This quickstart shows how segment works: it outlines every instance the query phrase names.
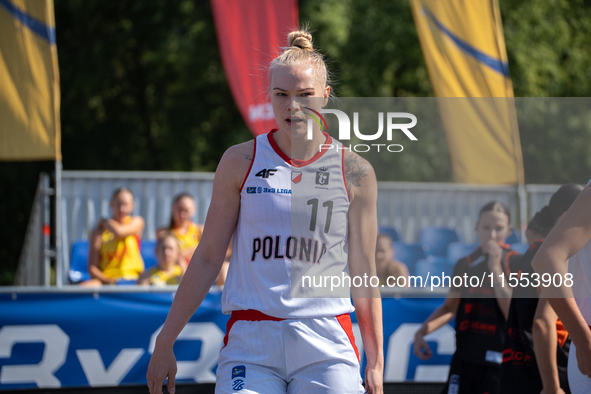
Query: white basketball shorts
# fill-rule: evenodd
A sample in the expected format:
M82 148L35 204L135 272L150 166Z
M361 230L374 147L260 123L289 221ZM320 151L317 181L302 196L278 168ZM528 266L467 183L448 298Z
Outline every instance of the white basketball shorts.
M306 319L279 319L268 316L256 311L234 311L230 320L218 363L215 394L235 393L240 394L325 394L329 393L342 394L365 394L360 374L359 359L353 336L351 322L349 314L333 317Z

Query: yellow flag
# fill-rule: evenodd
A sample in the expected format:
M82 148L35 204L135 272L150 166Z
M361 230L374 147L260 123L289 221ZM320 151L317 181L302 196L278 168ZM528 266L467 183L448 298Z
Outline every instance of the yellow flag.
M461 183L492 184L524 184L523 162L513 97L513 90L508 70L507 57L499 8L496 0L410 0L412 11L431 80L438 102L446 134L452 165L454 180Z
M61 160L61 140L59 110L60 98L53 0L0 0L0 160Z

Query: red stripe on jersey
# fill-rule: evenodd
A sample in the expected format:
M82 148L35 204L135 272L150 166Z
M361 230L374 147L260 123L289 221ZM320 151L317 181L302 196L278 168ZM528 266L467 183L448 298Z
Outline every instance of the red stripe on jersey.
M229 334L232 327L237 320L233 317L232 317L227 321L226 333L223 340L224 347L223 345L222 349L227 345L228 341Z
M252 160L245 177L244 178L240 188L240 192L241 192L248 177L250 173L255 160L256 150L256 137L254 140L254 148Z
M352 329L352 324L349 313L345 313L347 314L343 314L336 316L336 318L345 332L350 341L352 345L358 360L358 362L360 361L360 357L359 355L358 348L356 347L354 335Z
M305 166L314 162L324 155L327 149L321 150L315 154L312 158L308 160L304 160L292 159L285 154L278 146L274 140L273 135L275 133L279 130L277 129L273 129L267 134L269 142L274 151L287 163L295 167L301 167ZM331 138L329 134L322 132L326 138L325 144L331 144Z

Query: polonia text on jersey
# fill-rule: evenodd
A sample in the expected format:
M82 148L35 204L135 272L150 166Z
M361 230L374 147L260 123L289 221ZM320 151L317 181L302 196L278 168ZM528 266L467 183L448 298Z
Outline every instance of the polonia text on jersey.
M252 248L251 261L254 261L260 252L264 260L275 259L288 259L292 260L296 259L310 263L320 263L320 259L327 251L327 244L320 240L303 237L298 237L291 235L282 242L280 234L274 237L270 236L252 238Z

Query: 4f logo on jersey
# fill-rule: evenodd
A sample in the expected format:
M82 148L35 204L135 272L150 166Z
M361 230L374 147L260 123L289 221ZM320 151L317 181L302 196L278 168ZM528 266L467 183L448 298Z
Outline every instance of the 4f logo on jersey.
M325 186L328 185L329 181L329 177L330 173L329 173L326 167L320 167L320 171L316 172L316 179L315 183L319 185Z
M259 172L255 175L256 177L269 178L271 175L272 177L277 170L277 169L263 169Z
M292 182L296 184L300 182L302 178L302 172L300 171L292 171L291 176Z

